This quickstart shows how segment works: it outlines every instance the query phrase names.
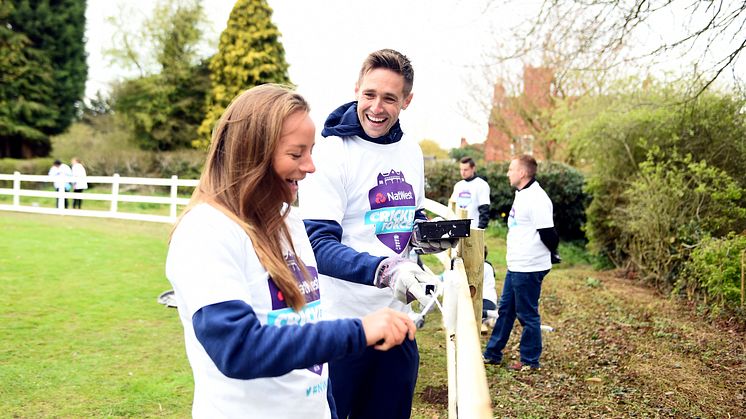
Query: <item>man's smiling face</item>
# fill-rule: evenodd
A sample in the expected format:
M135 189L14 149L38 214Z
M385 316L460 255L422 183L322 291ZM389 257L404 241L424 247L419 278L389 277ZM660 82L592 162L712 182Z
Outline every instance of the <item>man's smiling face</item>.
M412 98L411 93L405 97L404 92L404 77L390 70L382 68L377 68L366 73L358 82L355 89L356 97L358 102L357 109L358 118L363 129L370 138L377 138L386 135L398 119L399 113L408 106Z

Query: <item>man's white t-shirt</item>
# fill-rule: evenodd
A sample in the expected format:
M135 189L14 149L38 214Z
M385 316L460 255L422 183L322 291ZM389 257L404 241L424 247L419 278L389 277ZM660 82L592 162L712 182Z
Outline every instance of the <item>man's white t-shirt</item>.
M192 322L195 312L208 305L240 299L251 306L262 325L300 325L321 320L320 296L315 259L301 219L292 210L286 220L297 255L306 266L313 279L306 291L307 305L297 312L278 301L267 272L259 261L250 238L240 226L219 210L207 204L198 204L184 216L172 236L166 266L166 273L174 288L179 313L184 329L187 355L193 370L195 384L193 410L193 417L216 418L232 418L245 417L274 419L296 417L330 418L331 414L327 399L328 375L327 363L310 368L292 371L280 377L250 379L246 380L229 378L222 374L196 337ZM293 261L287 260L292 269Z
M457 208L463 208L467 210L468 216L471 220L471 228L478 228L479 220L479 206L490 204L490 188L487 182L481 178L477 177L469 181L463 179L455 184L452 195L450 199L456 202Z
M416 210L423 208L424 190L424 165L421 150L417 144L405 137L393 144L377 144L355 136L342 138L331 136L317 142L314 149L314 160L316 171L299 183L299 200L303 219L335 221L343 228L341 243L359 252L364 252L374 256L391 256L402 255L408 245ZM411 311L408 307L394 298L391 289L355 283L329 275L319 274L320 281L325 293L322 303L325 318L330 319L355 317L360 318L385 306L401 311Z
M537 272L551 269L551 263L550 252L541 240L538 229L553 227L553 206L550 198L535 180L529 187L516 191L514 201L507 222L509 230L507 236L507 253L506 257L508 270L515 272Z

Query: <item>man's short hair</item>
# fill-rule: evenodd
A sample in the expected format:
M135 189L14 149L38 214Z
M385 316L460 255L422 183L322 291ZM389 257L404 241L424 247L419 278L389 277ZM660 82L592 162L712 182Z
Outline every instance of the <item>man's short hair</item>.
M53 165L57 166L61 165L61 161L58 159L54 161L53 164Z
M533 178L536 174L538 165L536 161L532 156L524 154L516 158L522 166L526 171L529 178Z
M460 158L460 163L463 164L469 164L470 167L475 167L476 164L472 157L467 156Z
M359 76L359 82L369 72L375 69L381 68L390 70L404 77L404 96L407 97L411 92L413 86L414 76L414 72L410 60L406 56L395 50L391 49L381 49L368 55L363 63Z

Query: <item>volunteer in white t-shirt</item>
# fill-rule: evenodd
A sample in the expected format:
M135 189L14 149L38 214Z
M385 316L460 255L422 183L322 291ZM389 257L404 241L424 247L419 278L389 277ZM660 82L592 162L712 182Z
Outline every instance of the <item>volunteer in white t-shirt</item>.
M323 301L324 314L337 318L361 317L383 306L406 312L411 311L408 304L413 298L426 299L423 283L438 280L407 258L415 219L424 219L424 164L421 150L414 140L403 134L398 115L411 103L414 72L408 58L397 51L386 49L370 53L363 64L355 88L356 100L340 106L328 116L314 155L318 170L301 185L299 203L318 264L321 283L328 292ZM363 353L330 363L330 375L335 402L341 417L398 419L410 417L419 363L416 341L406 341L401 345L385 353L368 350Z
M515 198L508 218L507 253L507 271L502 292L498 306L498 318L484 353L485 362L498 364L502 362L503 351L510 336L516 316L523 326L520 344L520 361L509 368L517 370L524 368L539 369L542 348L540 315L538 309L542 281L552 267L550 253L556 251L559 239L553 225L553 207L550 199L535 179L537 164L532 156L523 155L511 161L508 172L508 178L512 186L516 188Z
M85 168L81 162L78 158L71 158L72 168L72 176L74 181L72 187L74 193L80 193L88 188L88 184L86 178L87 174ZM81 209L82 205L82 199L73 199L73 208Z
M174 288L179 314L184 330L186 351L194 376L193 416L197 418L337 418L328 377L328 361L363 352L369 346L381 352L414 339L415 326L406 314L386 308L359 319L323 320L321 305L327 291L319 283L315 258L302 221L289 204L296 200L298 182L316 169L311 158L315 132L306 101L292 90L276 85L261 85L239 95L225 111L215 129L202 176L187 209L172 232L166 264L166 275Z
M487 314L487 310L495 310L497 307L497 297L495 281L495 273L494 268L491 263L487 260L488 252L487 245L484 248L484 262L483 285L483 294L482 292L483 299L482 322L485 323L494 324L494 320L490 320Z
M460 174L463 179L455 184L450 200L456 202L457 208L467 209L467 218L471 219L471 228L477 228L484 229L488 226L489 220L490 196L490 188L487 182L476 175L476 165L473 159L467 156L460 159Z

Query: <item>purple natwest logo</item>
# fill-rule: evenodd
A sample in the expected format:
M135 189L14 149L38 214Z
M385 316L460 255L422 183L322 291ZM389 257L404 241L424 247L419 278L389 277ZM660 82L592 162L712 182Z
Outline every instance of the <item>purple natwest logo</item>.
M308 281L303 281L302 273L294 256L290 255L286 255L285 259L289 267L293 273L300 289L304 295L307 303L319 300L320 298L318 278L318 273L315 267L305 265L311 277ZM289 307L284 296L270 276L268 283L272 304L272 310L276 310Z
M411 235L416 201L413 187L406 180L402 172L398 172L393 169L387 173L379 173L376 186L369 191L368 196L371 210L365 214L365 223L374 226L377 239L397 253L401 252L407 244Z

